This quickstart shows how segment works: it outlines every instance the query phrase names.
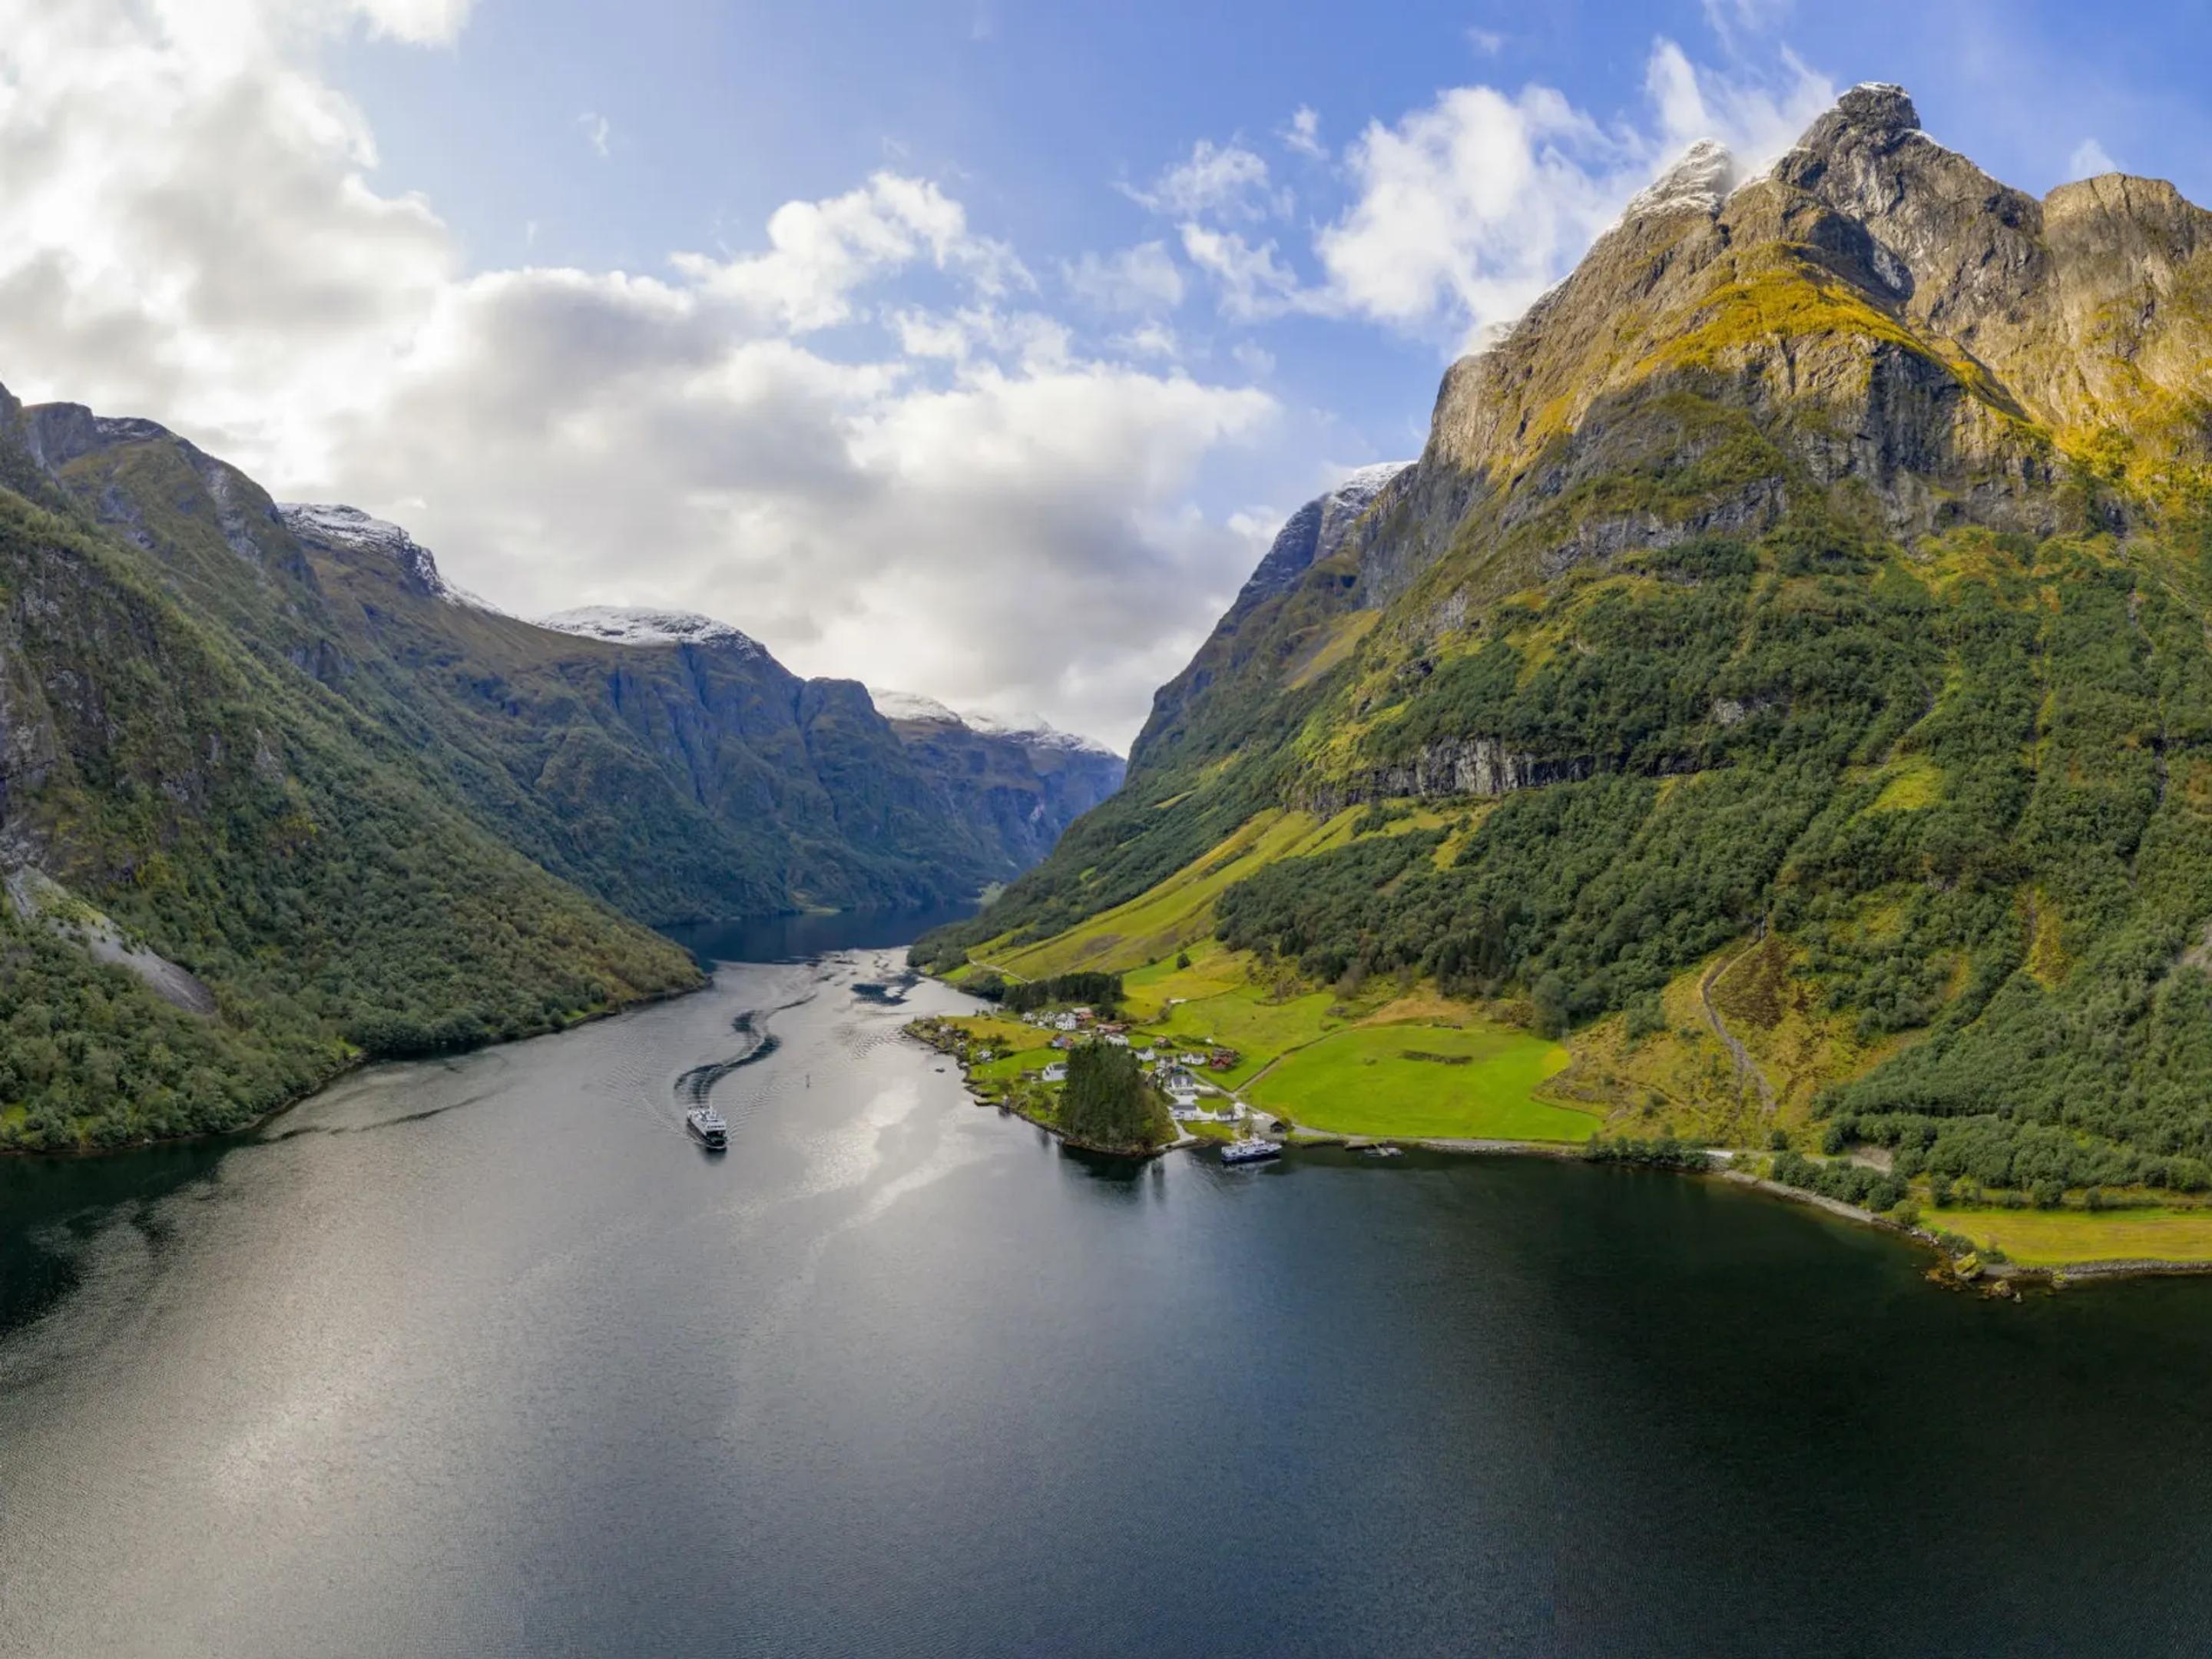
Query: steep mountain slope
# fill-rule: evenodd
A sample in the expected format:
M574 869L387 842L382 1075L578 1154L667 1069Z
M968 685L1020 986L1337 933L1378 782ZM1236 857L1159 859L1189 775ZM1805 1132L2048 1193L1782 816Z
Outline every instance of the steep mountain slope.
M400 528L337 504L275 507L252 481L149 422L104 420L71 404L30 410L24 422L29 458L88 513L141 549L178 596L220 619L264 658L306 671L369 721L404 738L422 765L483 827L633 916L654 923L818 905L903 905L956 900L1028 867L1069 814L1045 814L1034 834L1008 839L989 802L972 800L965 770L943 777L901 743L854 683L801 680L736 629L702 618L654 613L575 612L541 626L494 611L445 581L431 553Z
M1386 483L1332 554L1258 578L1154 708L1121 791L975 924L931 940L925 958L1020 948L1181 879L1261 811L1300 809L1334 826L1220 892L1200 923L1258 971L1322 983L1407 975L1569 1036L1577 1061L1556 1085L1630 1127L1665 1122L1747 1139L1825 1115L1835 1135L1892 1146L1901 1166L2040 1194L2103 1182L2212 1186L2212 218L2161 183L2110 176L2025 198L1927 137L1900 89L1871 85L1850 92L1763 177L1742 180L1717 146L1693 149L1504 337L1445 374L1424 456ZM1086 966L1125 966L1094 925Z
M306 573L295 551L250 510L235 516L228 570L195 562L161 572L138 545L106 535L57 479L96 443L132 435L25 410L0 392L0 860L7 878L0 927L0 1145L46 1146L148 1138L231 1126L315 1085L359 1054L425 1052L552 1028L576 1017L697 982L684 955L556 880L453 810L404 750L283 659L268 659L233 624L279 625ZM195 451L177 452L173 466L228 485L228 476Z
M1093 740L1057 731L1041 720L1006 723L976 714L963 715L925 697L871 688L871 696L915 763L943 787L962 820L975 827L998 851L1006 878L1032 866L1048 854L1069 823L1109 797L1119 787L1125 770L1122 758Z

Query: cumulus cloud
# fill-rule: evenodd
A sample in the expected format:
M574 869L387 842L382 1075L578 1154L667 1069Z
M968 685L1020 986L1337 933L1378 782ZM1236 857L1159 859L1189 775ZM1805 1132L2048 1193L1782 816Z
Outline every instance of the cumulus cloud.
M1164 243L1155 240L1105 256L1089 252L1063 267L1064 280L1072 295L1101 311L1144 314L1171 311L1182 303L1185 291L1185 276Z
M287 494L350 501L406 521L463 582L522 614L592 601L685 605L730 618L801 669L916 686L962 706L1037 707L1060 724L1126 739L1158 682L1179 667L1256 556L1248 532L1190 504L1207 457L1265 434L1279 411L1262 391L1202 381L1133 349L1081 348L1067 325L1020 301L1036 287L1012 248L980 232L938 182L886 169L841 194L779 208L752 245L673 255L659 274L544 268L469 271L429 202L377 189L374 138L358 110L316 75L316 41L347 30L438 44L465 21L459 0L79 0L65 8L0 0L0 140L11 187L0 194L0 374L15 392L159 417ZM1134 292L1164 301L1174 258L1160 244L1116 270ZM1162 613L1161 592L1208 597Z
M1483 85L1453 88L1395 123L1371 122L1346 153L1356 198L1315 240L1334 307L1413 331L1440 332L1458 345L1514 317L1564 275L1639 186L1695 137L1720 137L1747 167L1770 161L1835 96L1831 83L1785 52L1774 73L1734 77L1697 68L1672 40L1656 41L1644 77L1650 118L1642 124L1602 122L1553 88L1532 84L1514 94Z
M1252 221L1287 216L1295 204L1289 190L1273 188L1267 163L1261 156L1236 143L1222 145L1200 138L1188 158L1166 168L1147 188L1122 185L1123 192L1144 207L1168 217L1186 218L1210 216Z
M1324 159L1328 152L1319 139L1319 118L1317 112L1309 106L1300 106L1293 113L1288 124L1279 131L1279 136L1285 146L1294 151L1314 159Z
M1302 289L1297 275L1282 259L1273 240L1255 246L1237 233L1190 222L1181 228L1182 246L1193 264L1215 278L1219 308L1234 320L1250 322L1311 307L1314 299Z

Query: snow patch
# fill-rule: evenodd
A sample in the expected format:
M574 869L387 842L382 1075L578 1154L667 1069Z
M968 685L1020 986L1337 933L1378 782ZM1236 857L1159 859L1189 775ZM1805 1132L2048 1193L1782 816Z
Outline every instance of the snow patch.
M736 649L749 656L766 656L763 647L732 625L693 611L647 607L586 606L569 609L534 619L536 626L574 635L624 646L708 645Z
M1333 497L1343 502L1362 504L1372 500L1393 478L1414 464L1411 460L1372 464L1356 469L1346 476L1330 493Z
M1618 223L1659 214L1690 210L1716 215L1736 183L1737 163L1731 151L1717 139L1705 138L1695 141L1670 168L1628 202Z
M430 550L416 541L403 527L348 505L328 503L277 503L276 509L284 524L295 536L387 556L431 596L449 604L495 612L498 608L443 577Z
M872 686L866 689L877 709L886 720L957 725L982 735L1011 738L1031 747L1111 757L1116 752L1091 738L1060 731L1038 715L1001 716L978 711L957 711L936 699L921 694Z
M907 720L964 725L958 714L947 705L923 695L872 685L866 688L878 713L888 720Z
M1003 736L1018 739L1030 746L1112 757L1115 751L1090 738L1061 731L1040 716L1030 714L1000 716L981 711L961 711L959 717L970 729L987 735Z

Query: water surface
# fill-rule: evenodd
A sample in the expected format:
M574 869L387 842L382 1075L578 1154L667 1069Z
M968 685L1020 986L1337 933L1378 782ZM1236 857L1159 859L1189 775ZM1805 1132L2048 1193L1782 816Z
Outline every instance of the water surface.
M0 1644L8 1655L1849 1653L2200 1652L2212 1593L2212 1285L2145 1283L2001 1307L1929 1289L1901 1245L1719 1184L1567 1164L1314 1153L1243 1171L1184 1154L1137 1168L1066 1154L1030 1127L966 1103L956 1075L896 1034L903 1018L960 1001L941 986L860 995L896 978L896 952L722 969L713 991L551 1038L360 1075L247 1137L112 1159L0 1164ZM678 1106L704 1068L732 1133L720 1160L685 1139Z

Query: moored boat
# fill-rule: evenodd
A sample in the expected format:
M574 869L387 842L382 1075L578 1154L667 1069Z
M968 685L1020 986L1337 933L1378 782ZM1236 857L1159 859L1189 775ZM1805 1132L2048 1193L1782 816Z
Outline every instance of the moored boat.
M1229 1142L1223 1146L1221 1155L1223 1163L1234 1164L1261 1161L1279 1157L1282 1150L1280 1143L1263 1139L1251 1139Z

